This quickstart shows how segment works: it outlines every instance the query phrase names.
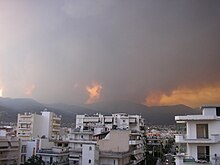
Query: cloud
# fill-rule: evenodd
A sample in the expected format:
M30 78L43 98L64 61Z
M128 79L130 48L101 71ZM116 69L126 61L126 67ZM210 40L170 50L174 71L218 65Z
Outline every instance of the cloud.
M167 95L165 92L159 91L155 91L150 93L146 98L144 104L150 106L172 105L180 104L184 104L193 107L198 107L202 105L203 104L218 104L220 99L220 83L216 83L218 84L203 85L205 86L197 87L190 87L192 88L184 87L180 87L171 91Z
M100 98L100 97L103 87L101 86L102 85L96 82L93 82L91 85L86 87L87 93L88 91L89 96L88 101L87 99L86 104L91 104L97 102Z
M165 104L179 102L190 104L180 97L181 93L188 89L195 92L194 88L203 87L202 82L210 86L214 83L220 81L219 73L220 69L219 63L220 59L219 53L220 29L219 19L220 13L219 7L220 1L216 1L212 3L196 0L193 4L188 1L138 1L126 0L122 1L108 0L54 0L53 5L48 1L15 1L1 0L0 5L0 18L1 22L0 31L0 79L3 83L4 97L26 97L25 93L42 102L52 103L57 102L64 102L70 104L84 104L89 95L88 102L98 101L119 100L123 99L141 103L148 94L147 102L151 105ZM95 92L92 92L93 84L87 84L93 80L100 80L102 87L94 88ZM35 82L37 90L29 85L25 91L28 82ZM90 93L84 88L88 85ZM97 93L94 97L92 93Z
M36 88L36 85L34 84L30 84L32 85L27 86L25 90L25 95L31 96Z
M106 9L112 5L112 3L111 1L99 0L75 0L71 1L68 1L63 5L62 10L63 11L68 15L74 18L81 18L94 17L103 14L106 10Z

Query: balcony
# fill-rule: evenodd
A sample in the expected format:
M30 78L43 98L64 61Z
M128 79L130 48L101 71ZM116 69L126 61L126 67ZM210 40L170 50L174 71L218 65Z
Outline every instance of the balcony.
M30 137L32 135L30 134L25 134L21 133L17 135L20 137Z
M24 127L22 128L22 127L18 129L20 130L25 130L30 131L32 129L29 127Z
M97 140L93 139L78 139L70 138L69 141L71 143L77 143L90 144L90 143L95 144L97 143Z
M52 131L55 132L60 132L60 129L53 128Z
M135 165L140 163L140 162L144 160L144 157L140 157L140 156L135 159L137 160L131 160L131 163Z
M202 121L200 120L204 121L208 121L215 120L217 119L217 116L211 115L204 115L206 116L202 115L187 115L185 116L175 116L175 120L178 121Z
M59 117L53 117L53 120L59 120L60 122L61 118Z
M144 142L141 140L129 140L129 145L135 145L142 144Z
M16 151L20 148L0 148L0 152L7 151Z
M57 126L60 127L60 123L53 122L53 126Z
M132 153L130 151L126 152L120 152L106 151L100 151L100 157L109 157L118 158L122 158L126 156L128 156Z
M82 152L82 148L70 148L69 151L70 151L70 155L75 155L72 153L81 153Z
M143 148L138 148L140 149L137 149L133 151L133 155L141 154L145 153L144 152Z
M136 120L136 118L129 118L129 123L132 124L133 122L133 124L137 123Z
M187 136L182 134L177 134L179 135L175 135L175 139L176 143L203 143L207 144L216 143L220 142L220 134L210 134L212 135L208 138L191 138Z
M23 114L25 115L20 115L20 118L31 118L32 116L32 114Z
M29 120L19 120L19 123L21 124L25 123L23 124L31 124L33 122Z
M13 156L9 155L11 156L7 155L9 156L3 155L0 156L0 161L13 160L14 160L18 159L18 156Z

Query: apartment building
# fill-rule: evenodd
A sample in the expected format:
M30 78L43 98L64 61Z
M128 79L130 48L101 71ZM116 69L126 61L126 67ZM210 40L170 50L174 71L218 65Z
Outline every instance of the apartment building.
M86 146L90 146L96 149L92 149L92 151L100 153L98 154L92 153L93 157L94 158L88 159L92 161L88 164L97 164L98 161L100 165L111 164L138 164L144 160L143 136L142 131L144 132L144 119L142 119L140 115L128 115L124 113L119 113L106 116L101 114L87 115L76 115L76 127L69 135L70 159L70 164L77 164L84 165L89 163L84 161L84 155L88 156L86 150L84 149ZM120 149L124 147L124 151ZM88 154L92 154L90 150ZM123 138L123 141L118 140Z
M49 111L45 110L40 113L42 114L30 113L18 114L17 123L17 137L18 137L22 140L31 140L35 138L38 138L43 136L50 139L59 139L59 135L60 127L61 117L52 112L47 112Z
M100 165L112 164L113 165L123 165L130 164L132 163L131 156L132 155L134 150L131 150L130 147L129 143L130 141L130 135L131 131L129 130L112 130L108 132L107 132L103 138L103 134L96 135L96 137L98 137L97 145L99 146L99 159ZM124 140L119 140L119 139L123 139Z
M79 128L80 130L84 130L93 128L95 126L104 125L108 130L115 129L127 129L139 131L143 131L144 133L145 120L140 116L142 115L129 115L125 113L118 113L110 115L104 115L97 113L98 114L88 115L76 115L76 128Z
M20 164L19 156L20 152L20 142L18 138L9 136L6 136L6 130L0 130L0 164L3 165Z
M175 118L176 122L184 128L179 131L175 138L176 142L179 146L179 152L178 156L176 157L176 161L177 165L182 165L189 161L183 156L185 155L189 156L194 160L198 162L206 163L207 162L211 164L220 164L220 128L219 130L220 122L220 106L203 106L201 107L202 111L202 115L196 115L176 116ZM182 149L181 145L185 145L186 147L185 153L179 153L185 150L181 151Z
M36 155L40 157L41 157L45 164L46 165L56 164L57 165L69 165L69 151L67 147L57 146L53 146L55 147L44 149L46 148L43 148L37 151Z
M70 165L77 164L82 164L82 155L83 145L96 145L97 143L97 142L93 135L94 133L93 131L89 130L80 131L80 129L73 129L68 135L69 149L70 154L69 155L69 159Z

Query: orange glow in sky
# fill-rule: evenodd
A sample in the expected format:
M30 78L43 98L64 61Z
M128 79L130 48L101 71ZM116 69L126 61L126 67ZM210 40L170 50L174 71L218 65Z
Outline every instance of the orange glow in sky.
M89 95L89 97L86 103L87 104L91 104L97 102L100 98L101 92L103 88L101 85L101 84L93 82L91 86L87 86L86 89Z
M4 96L3 95L3 90L4 89L0 88L0 97Z
M149 106L153 106L170 105L183 104L192 107L200 107L201 105L208 104L218 104L220 100L220 84L216 84L218 85L210 86L205 86L198 88L190 88L182 87L175 89L168 94L167 94L164 92L153 92L148 95L145 100L144 104Z
M25 90L25 94L29 96L32 95L32 94L36 87L35 84L33 84L28 86L27 86Z

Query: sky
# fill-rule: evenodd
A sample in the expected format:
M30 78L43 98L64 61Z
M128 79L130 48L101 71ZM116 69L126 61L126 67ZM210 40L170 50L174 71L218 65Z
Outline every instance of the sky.
M186 0L182 1L172 0L51 0L0 0L0 96L4 97L21 98L27 97L46 103L55 103L59 102L71 104L82 105L103 101L109 101L126 100L151 106L183 104L193 107L200 106L204 104L220 104L220 98L220 0L211 1L203 0Z

